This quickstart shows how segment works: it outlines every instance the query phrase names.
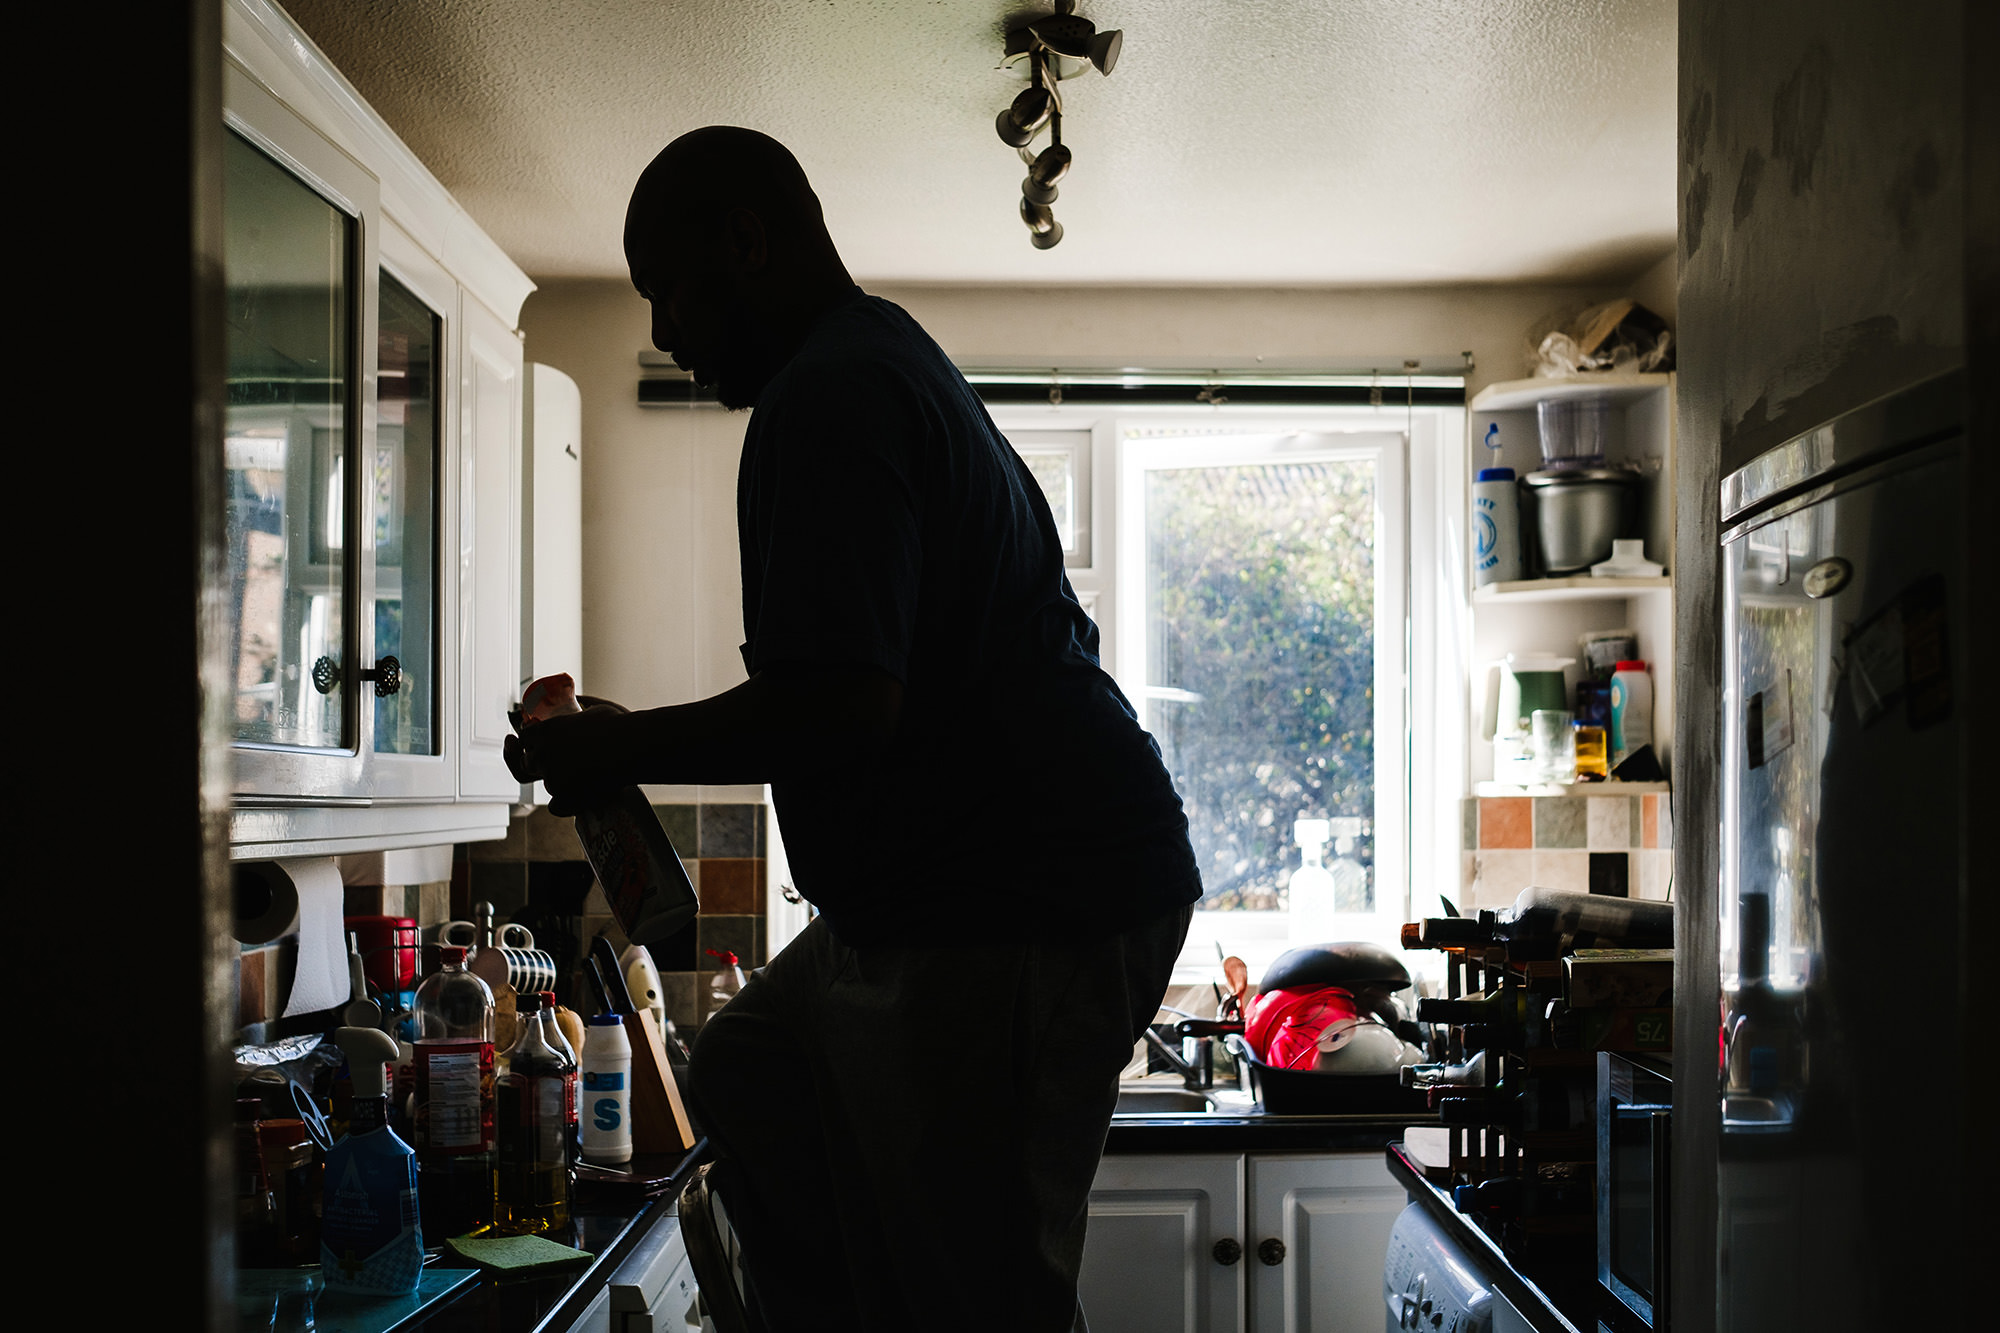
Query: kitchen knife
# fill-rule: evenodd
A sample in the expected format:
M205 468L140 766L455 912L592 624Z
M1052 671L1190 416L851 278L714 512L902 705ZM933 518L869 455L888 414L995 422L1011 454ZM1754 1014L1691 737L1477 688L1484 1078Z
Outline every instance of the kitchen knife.
M600 933L591 944L591 959L596 963L611 1005L611 1011L621 1015L631 1015L636 1011L614 948L606 935Z
M614 1013L610 997L603 978L601 970L596 959L586 956L583 960L585 974L598 1005L597 1013Z

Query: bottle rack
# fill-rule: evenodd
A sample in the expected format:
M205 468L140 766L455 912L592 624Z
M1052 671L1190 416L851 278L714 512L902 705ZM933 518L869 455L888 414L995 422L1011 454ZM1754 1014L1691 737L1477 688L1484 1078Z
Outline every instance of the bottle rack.
M1499 941L1446 947L1445 999L1497 998L1499 1013L1525 1012L1521 1024L1485 1023L1471 1044L1468 1023L1446 1025L1443 1046L1447 1064L1460 1065L1484 1049L1484 1080L1477 1084L1434 1084L1428 1098L1449 1129L1451 1185L1461 1211L1514 1257L1528 1259L1572 1254L1591 1245L1595 1219L1589 1203L1595 1174L1594 1109L1559 1129L1453 1123L1454 1109L1476 1114L1483 1101L1491 1114L1527 1113L1529 1086L1536 1087L1541 1104L1592 1106L1595 1092L1595 1051L1580 1047L1577 1025L1563 1004L1561 954L1542 941L1525 946ZM1495 1210L1473 1206L1470 1195L1485 1181L1518 1181L1517 1207ZM1495 1105L1502 1092L1508 1097L1508 1107Z

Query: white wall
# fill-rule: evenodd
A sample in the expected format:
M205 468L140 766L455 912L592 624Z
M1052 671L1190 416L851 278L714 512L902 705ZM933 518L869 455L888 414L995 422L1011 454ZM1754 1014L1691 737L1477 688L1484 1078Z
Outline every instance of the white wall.
M637 406L638 352L649 347L646 306L624 281L550 282L529 298L521 316L528 359L554 366L576 379L583 397L584 647L577 673L586 690L636 707L702 698L742 680L740 594L734 535L734 476L746 416L714 409L643 409ZM1523 376L1529 329L1549 315L1638 290L1638 282L1621 289L1563 286L1386 288L1378 289L1107 288L1031 289L963 286L869 286L908 309L961 364L1006 365L1299 368L1399 364L1405 356L1474 354L1468 389ZM1672 257L1643 275L1646 303L1671 318ZM755 800L755 789L659 789L656 800Z

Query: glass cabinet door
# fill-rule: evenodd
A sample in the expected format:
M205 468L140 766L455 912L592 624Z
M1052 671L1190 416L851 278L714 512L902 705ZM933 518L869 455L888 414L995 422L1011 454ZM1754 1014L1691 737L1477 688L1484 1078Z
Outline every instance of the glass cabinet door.
M374 718L373 746L376 753L431 756L441 752L438 633L438 548L442 412L440 395L444 328L442 317L386 272L380 278L375 461L371 481L374 569L373 638L378 687L386 683L389 659L394 659L397 688L370 692Z
M340 687L350 672L357 490L351 464L355 420L353 354L358 223L242 136L230 132L225 149L225 264L227 309L226 530L229 588L227 639L232 662L234 735L240 743L350 750L359 743L353 690Z

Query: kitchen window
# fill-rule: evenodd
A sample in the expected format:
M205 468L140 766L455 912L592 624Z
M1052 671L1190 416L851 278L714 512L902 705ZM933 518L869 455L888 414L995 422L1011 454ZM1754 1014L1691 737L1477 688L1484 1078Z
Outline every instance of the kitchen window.
M1071 470L1097 482L1095 503L1076 500L1074 486L1050 497L1067 503L1090 543L1067 558L1073 586L1101 629L1105 661L1160 746L1187 812L1205 891L1174 979L1181 984L1217 979L1223 954L1243 956L1253 977L1295 943L1351 938L1396 947L1398 927L1411 918L1413 859L1424 882L1456 864L1456 828L1442 829L1432 790L1460 778L1424 773L1425 817L1412 822L1412 753L1438 751L1438 671L1411 672L1413 640L1435 652L1439 579L1411 580L1412 569L1441 569L1440 484L1464 432L1459 409L1397 407L1217 408L1129 415L1079 408L995 407L996 419L1046 489L1064 476L1049 451L1067 441ZM1337 915L1293 913L1291 885L1303 855L1293 830L1298 819L1327 821L1323 863L1335 875Z

